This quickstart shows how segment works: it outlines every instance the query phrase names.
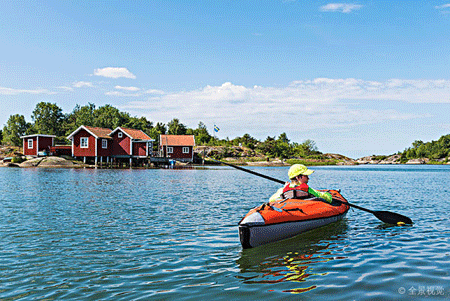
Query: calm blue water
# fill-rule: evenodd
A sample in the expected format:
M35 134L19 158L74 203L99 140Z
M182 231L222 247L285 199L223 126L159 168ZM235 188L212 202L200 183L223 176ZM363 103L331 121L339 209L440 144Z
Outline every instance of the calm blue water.
M372 215L359 210L351 210L343 221L284 241L243 251L238 239L237 223L248 210L266 200L280 185L229 167L203 170L101 170L0 168L0 300L195 300L200 298L212 300L303 300L307 299L354 300L442 300L450 299L450 230L448 217L450 212L450 166L353 166L349 167L316 167L309 184L315 188L339 188L350 202L375 210L387 210L403 214L413 219L414 226L387 227ZM281 179L286 179L287 168L251 168L256 171Z

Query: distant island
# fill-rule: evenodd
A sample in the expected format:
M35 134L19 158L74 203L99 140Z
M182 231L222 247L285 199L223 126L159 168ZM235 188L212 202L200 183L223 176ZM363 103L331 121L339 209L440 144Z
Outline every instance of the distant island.
M353 159L340 154L322 153L306 157L279 158L277 157L273 158L256 154L251 150L244 147L235 146L230 148L220 147L200 146L195 149L198 156L206 158L206 162L208 162L208 157L218 158L227 162L239 165L262 166L289 166L296 163L304 164L309 166L332 165L350 165L373 164L450 164L448 158L432 159L424 157L407 159L404 153L399 153L387 156L383 155L374 155L362 157L357 159ZM208 163L215 164L212 161Z

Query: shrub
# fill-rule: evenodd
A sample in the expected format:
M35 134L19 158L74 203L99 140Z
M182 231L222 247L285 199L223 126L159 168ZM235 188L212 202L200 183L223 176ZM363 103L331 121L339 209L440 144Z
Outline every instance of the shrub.
M11 163L15 163L19 164L25 161L26 160L19 156L15 156L17 157L13 157L11 161Z

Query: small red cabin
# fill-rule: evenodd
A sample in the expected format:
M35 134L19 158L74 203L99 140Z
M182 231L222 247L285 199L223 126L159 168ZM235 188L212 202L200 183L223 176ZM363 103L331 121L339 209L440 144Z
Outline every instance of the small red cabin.
M113 156L118 157L124 156L129 157L131 156L137 158L144 158L152 154L153 142L155 140L151 139L147 134L140 130L138 130L118 127L109 134L112 139L112 152Z
M193 162L193 149L195 145L195 140L193 135L160 135L160 151L162 156L181 161L189 162Z
M108 135L111 131L110 129L97 127L85 126L81 126L70 134L67 138L72 141L72 157L93 157L97 160L98 157L102 158L111 156L111 146L112 138Z
M44 153L48 152L50 148L54 145L54 138L57 136L52 135L34 134L32 135L20 136L23 140L23 152L25 156L39 156L40 154L45 155Z

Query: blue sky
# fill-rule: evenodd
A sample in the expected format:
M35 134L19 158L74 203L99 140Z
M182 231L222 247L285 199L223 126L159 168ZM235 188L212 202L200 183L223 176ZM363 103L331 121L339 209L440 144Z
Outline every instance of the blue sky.
M0 9L0 125L4 125L11 114L21 114L31 122L31 113L37 103L43 101L56 103L68 114L77 104L84 105L90 102L99 106L110 104L135 116L145 116L153 122L167 122L175 118L195 129L201 120L213 134L213 124L218 124L220 138L233 138L247 133L261 140L285 132L292 141L314 140L321 152L339 153L354 158L375 154L391 154L411 146L414 140L431 141L450 133L450 1L362 1L352 2L275 0L267 1L11 1L3 2Z

